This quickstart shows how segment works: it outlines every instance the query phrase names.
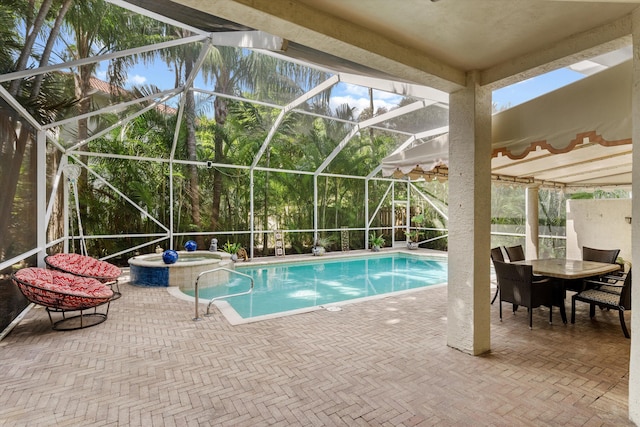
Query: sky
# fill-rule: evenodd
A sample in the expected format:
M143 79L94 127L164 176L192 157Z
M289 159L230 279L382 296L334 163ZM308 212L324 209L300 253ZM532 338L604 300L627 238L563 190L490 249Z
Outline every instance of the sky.
M546 74L511 85L493 92L493 102L497 111L512 107L535 98L569 84L585 77L584 75L564 67ZM129 71L127 86L155 84L163 90L173 87L174 75L163 62L152 69L145 66L137 66ZM332 89L332 98L330 104L333 109L346 103L357 109L356 115L369 107L369 95L368 88L343 83L339 83ZM385 108L389 110L395 107L402 98L398 95L374 90L374 109ZM96 76L101 79L106 79L106 68L101 68ZM203 83L201 79L196 85L203 87Z
M496 106L498 111L508 107L512 107L535 98L586 77L582 74L574 71L567 68L563 68L506 87L493 92L493 102Z
M174 78L173 73L166 69L166 64L158 64L158 66L151 68L141 65L136 66L129 70L129 78L126 84L127 88L134 86L153 84L157 85L162 90L173 88ZM339 83L333 87L330 105L334 109L346 103L357 109L357 115L370 105L368 88L350 84ZM389 110L395 107L401 99L400 95L378 91L374 91L374 109L385 108ZM98 70L96 77L102 80L106 80L106 64ZM199 87L204 87L203 79L196 79L196 85Z

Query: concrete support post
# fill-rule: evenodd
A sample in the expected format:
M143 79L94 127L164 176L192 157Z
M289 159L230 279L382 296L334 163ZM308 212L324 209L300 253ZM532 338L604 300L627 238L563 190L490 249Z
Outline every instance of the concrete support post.
M539 190L538 186L530 186L526 188L526 229L525 236L526 240L525 245L525 255L527 259L537 259L539 254L539 212L538 208L539 200Z
M449 346L477 356L490 350L490 273L491 155L491 91L480 86L478 73L468 73L466 88L451 94L449 124L450 128L449 167L449 216L447 342Z
M633 152L632 157L632 193L640 196L640 9L636 9L632 14L632 39L633 43L632 86L632 104L631 108ZM631 310L631 340L629 388L629 417L635 424L640 425L640 343L635 332L640 331L640 310ZM640 197L632 197L632 204L632 265L640 266ZM640 286L632 286L632 306L640 304Z

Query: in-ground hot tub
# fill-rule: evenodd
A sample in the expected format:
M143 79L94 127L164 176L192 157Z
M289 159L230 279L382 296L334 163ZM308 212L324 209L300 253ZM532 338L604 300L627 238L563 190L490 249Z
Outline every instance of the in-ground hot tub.
M221 252L196 251L178 251L178 261L173 264L165 264L162 259L162 253L158 254L155 253L133 257L128 260L130 267L130 283L138 286L160 287L177 286L182 290L192 290L199 274L205 271L221 267L233 269L233 262L229 253ZM206 275L201 278L201 285L209 286L228 282L228 272L223 270Z

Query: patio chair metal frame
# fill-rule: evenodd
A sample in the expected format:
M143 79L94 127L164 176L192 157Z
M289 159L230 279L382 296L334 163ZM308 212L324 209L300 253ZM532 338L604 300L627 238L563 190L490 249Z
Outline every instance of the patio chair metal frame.
M27 268L12 274L11 279L28 301L45 307L53 329L58 331L65 330L75 330L97 325L103 322L107 319L110 303L113 298L113 289L95 279L78 276L58 271L39 268ZM29 275L25 275L23 270L31 270L40 280L40 284L44 280L48 285L44 286L32 283ZM55 321L51 313L60 313L62 318ZM78 285L78 288L85 289L86 293L73 289L70 284ZM105 309L99 313L97 308L105 305ZM102 295L90 295L89 290ZM78 313L71 316L67 316L70 313ZM42 272L49 272L49 276ZM86 309L93 312L86 313Z
M624 315L625 311L631 310L631 288L632 284L631 273L630 269L624 278L624 283L619 293L612 288L611 290L603 289L588 289L580 292L572 296L572 306L571 323L575 324L575 301L581 301L590 304L590 318L595 318L595 308L596 304L602 308L606 308L618 311L622 330L625 337L630 339L630 335L625 322ZM604 286L611 286L610 284Z

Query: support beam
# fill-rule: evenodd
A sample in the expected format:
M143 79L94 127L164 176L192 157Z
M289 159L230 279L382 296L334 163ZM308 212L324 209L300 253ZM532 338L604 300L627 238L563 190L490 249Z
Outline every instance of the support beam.
M539 198L539 187L536 185L526 186L526 210L525 253L527 259L537 259L539 254L539 214L538 210Z
M353 137L359 132L378 123L393 119L428 106L433 104L433 101L419 101L400 107L383 114L368 119L361 122L354 126L348 134L325 159L323 163L315 170L315 175L319 175L333 160Z
M192 36L151 45L129 49L97 56L93 56L72 61L63 62L59 64L44 66L33 69L23 70L5 74L0 74L0 82L3 82L48 73L101 62L123 57L138 55L143 53L175 47L191 43L194 43L206 40L207 36L200 35L198 36Z
M631 21L629 15L597 28L573 35L544 49L529 53L483 70L481 74L481 85L489 85L493 90L513 84L578 62L605 53L628 46L630 42L629 35L631 31Z
M200 0L179 0L178 3L246 26L264 31L312 48L391 75L449 93L459 89L464 86L465 79L464 72L420 51L411 48L388 37L382 32L358 26L338 16L322 12L308 4L286 0L273 0L260 2L253 0L218 0L214 2L207 2Z
M632 194L640 195L640 9L636 9L632 15L633 62L632 67L632 85L630 89L632 93L632 143L633 147ZM640 425L640 343L635 332L640 331L640 310L631 310L631 344L629 374L629 398L628 405L630 418L636 425ZM632 218L636 218L631 224L632 258L632 264L640 266L640 220L640 197L632 197ZM632 304L640 304L640 286L632 286Z
M488 196L491 192L491 91L479 85L479 73L473 72L468 75L466 88L450 95L449 141L449 240L447 326L447 345L473 355L477 355L490 351L490 220L491 202Z

